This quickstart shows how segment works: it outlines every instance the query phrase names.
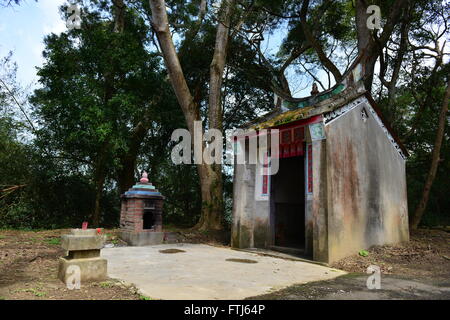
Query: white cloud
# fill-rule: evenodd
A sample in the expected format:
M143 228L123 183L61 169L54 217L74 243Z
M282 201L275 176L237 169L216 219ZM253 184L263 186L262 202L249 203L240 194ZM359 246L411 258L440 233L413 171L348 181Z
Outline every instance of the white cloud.
M59 11L59 7L67 2L64 0L42 0L38 7L43 19L44 24L43 25L43 36L52 33L59 34L67 29L65 22L61 18Z
M0 11L0 42L0 57L5 56L11 49L14 53L13 58L18 64L18 80L24 85L33 83L37 80L36 67L41 67L44 61L42 56L42 52L44 48L43 40L45 36L51 33L59 34L66 30L65 22L60 18L59 7L68 2L65 0L40 0L37 2L33 1L24 1L20 6L12 8L5 8Z

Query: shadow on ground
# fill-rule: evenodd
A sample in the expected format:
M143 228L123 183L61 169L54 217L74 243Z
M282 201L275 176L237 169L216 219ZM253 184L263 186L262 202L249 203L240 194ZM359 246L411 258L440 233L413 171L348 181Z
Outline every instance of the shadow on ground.
M390 275L382 276L381 281L381 289L377 290L369 290L366 285L368 275L352 273L331 280L314 282L302 285L294 285L284 289L270 293L249 298L249 300L390 300L394 299L401 300L446 300L450 299L450 280L445 282L431 281L427 281L404 277Z

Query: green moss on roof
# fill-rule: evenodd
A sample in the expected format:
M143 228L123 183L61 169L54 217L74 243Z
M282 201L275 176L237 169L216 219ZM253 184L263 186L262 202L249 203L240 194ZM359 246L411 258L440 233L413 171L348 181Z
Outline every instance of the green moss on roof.
M295 102L284 101L283 106L284 107L289 109L289 111L285 112L263 122L253 124L250 129L258 130L265 129L285 124L310 117L311 116L319 113L323 113L325 111L311 111L322 104L326 101L334 99L339 99L349 87L341 82L330 91L324 92L320 94L306 98L303 101L294 103Z
M256 130L266 129L268 128L285 124L295 121L307 118L309 114L309 111L313 109L313 107L305 107L307 108L303 108L295 110L285 112L271 119L261 123L255 124L255 125L250 128Z

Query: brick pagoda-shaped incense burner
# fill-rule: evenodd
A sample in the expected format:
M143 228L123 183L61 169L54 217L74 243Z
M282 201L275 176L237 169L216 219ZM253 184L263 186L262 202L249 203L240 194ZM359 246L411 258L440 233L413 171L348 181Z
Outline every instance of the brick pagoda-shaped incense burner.
M130 245L135 246L139 246L161 244L164 239L164 233L162 230L162 211L164 198L158 190L149 182L147 173L144 172L143 176L138 184L134 185L131 189L121 196L121 213L120 220L121 238Z

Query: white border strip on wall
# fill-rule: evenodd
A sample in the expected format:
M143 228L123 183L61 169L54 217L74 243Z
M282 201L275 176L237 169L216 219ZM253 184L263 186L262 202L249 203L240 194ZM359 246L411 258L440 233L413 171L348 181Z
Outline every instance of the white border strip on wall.
M378 115L372 107L369 101L365 97L361 97L346 105L331 112L324 114L324 120L325 126L327 126L339 118L363 103L366 103L368 109L378 124L382 129L394 148L403 160L407 159L406 155L403 152L398 144L387 129Z
M367 99L365 97L361 97L357 99L348 104L333 111L324 114L324 118L325 126L329 125L330 124L339 118L347 113L360 105L360 104L365 103L369 104Z

